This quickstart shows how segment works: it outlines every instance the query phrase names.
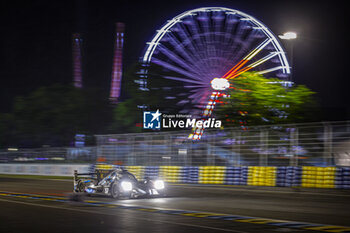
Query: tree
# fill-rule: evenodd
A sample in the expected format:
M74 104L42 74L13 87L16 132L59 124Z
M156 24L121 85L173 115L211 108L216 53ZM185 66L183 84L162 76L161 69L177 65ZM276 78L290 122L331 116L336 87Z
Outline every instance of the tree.
M228 92L229 97L223 99L224 104L220 106L217 112L218 117L223 120L224 125L229 127L233 126L250 125L280 124L287 123L295 123L310 120L310 111L315 104L312 95L316 94L303 85L296 85L292 87L284 87L281 83L283 81L276 78L267 79L263 75L253 72L247 72L236 78L231 81L231 87Z
M138 83L140 78L138 73L142 67L141 67L139 63L135 63L130 66L123 75L122 84L120 85L124 88L121 89L121 97L118 102L113 108L112 122L108 129L109 133L128 133L141 132L142 128L137 124L142 124L142 110L138 107L145 103L145 93L139 89L140 84Z
M110 128L110 131L114 133L132 133L141 132L142 130L142 112L140 108L138 108L137 104L134 99L131 98L123 102L118 103L118 105L114 108L113 113L113 122ZM137 127L137 124L141 124L139 125Z
M41 87L31 93L25 97L17 97L14 102L12 113L0 115L0 122L5 122L7 126L2 126L0 135L10 135L11 141L7 140L0 140L0 145L5 146L10 144L23 147L36 147L44 145L59 146L65 146L69 145L74 141L74 137L77 133L81 134L92 135L98 133L103 133L106 127L111 121L111 110L106 96L96 89L77 89L70 86L55 85L48 87Z
M16 128L14 118L12 114L8 113L4 113L0 114L0 147L5 147L3 146L11 147L15 146L16 130Z

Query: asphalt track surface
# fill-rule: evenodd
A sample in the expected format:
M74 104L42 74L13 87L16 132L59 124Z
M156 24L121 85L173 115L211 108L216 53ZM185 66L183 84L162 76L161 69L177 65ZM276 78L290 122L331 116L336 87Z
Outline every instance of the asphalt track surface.
M100 196L90 197L85 197L83 202L73 202L68 200L67 195L72 191L72 181L66 180L49 180L8 178L0 177L0 232L11 232L15 233L24 232L163 232L235 232L239 233L262 232L350 232L350 192L343 190L298 189L280 188L217 186L183 185L167 185L169 196L165 198L137 199L128 200L124 199L116 200Z

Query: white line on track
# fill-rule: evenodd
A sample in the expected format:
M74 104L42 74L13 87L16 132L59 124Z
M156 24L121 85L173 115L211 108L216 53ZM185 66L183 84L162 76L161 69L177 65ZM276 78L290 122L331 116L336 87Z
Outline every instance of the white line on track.
M169 183L169 185L177 187L180 187L193 189L222 190L239 191L243 191L259 193L273 193L292 194L309 195L328 196L349 197L350 197L350 192L347 194L325 193L314 192L306 190L301 188L299 192L299 190L289 191L280 190L274 189L277 187L271 187L271 190L257 189L253 189L245 188L244 186L240 187L235 186L223 185L222 187L212 186L205 186L186 184L173 184ZM64 182L72 182L72 180L66 179L44 179L37 178L31 180L46 180ZM24 178L27 179L32 179L30 178Z
M74 211L86 213L95 214L107 215L111 216L115 216L115 214L109 213L104 213L96 211L86 210L76 209L63 207L46 205L42 204L33 203L17 201L5 199L0 199L0 201L5 202L34 206L48 208L58 209L70 211ZM248 232L230 229L226 229L200 225L183 223L172 222L170 221L158 220L147 218L135 217L133 216L132 218L140 220L157 222L169 224L185 226L190 227L202 228L207 229L222 231L228 232L243 233L248 233Z
M326 193L312 192L307 190L303 190L299 191L299 190L290 191L278 190L274 188L276 187L271 187L271 190L255 189L251 189L243 187L245 186L239 187L235 186L233 187L225 185L221 187L214 186L201 186L197 185L181 184L168 184L176 187L180 187L194 189L207 189L222 190L239 191L243 191L259 193L275 193L292 194L309 195L330 196L349 197L350 195L350 194L346 194ZM64 182L72 182L72 180L64 179L36 179L39 180L46 180Z
M186 188L193 189L205 189L224 190L229 191L227 190L234 191L243 191L261 193L277 193L292 194L311 195L330 196L350 197L350 193L348 194L343 194L327 193L323 193L304 191L305 190L300 191L294 190L296 191L289 191L273 190L269 190L249 189L242 187L224 187L226 186L220 187L201 186L193 185L186 185L170 184L173 186ZM274 187L270 188L273 189Z

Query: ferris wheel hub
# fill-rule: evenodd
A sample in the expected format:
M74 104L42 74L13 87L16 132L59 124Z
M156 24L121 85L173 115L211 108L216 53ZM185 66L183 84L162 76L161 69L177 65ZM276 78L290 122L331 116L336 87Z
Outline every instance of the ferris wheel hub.
M224 78L215 78L211 81L211 85L214 90L225 90L230 87L230 84L228 80Z

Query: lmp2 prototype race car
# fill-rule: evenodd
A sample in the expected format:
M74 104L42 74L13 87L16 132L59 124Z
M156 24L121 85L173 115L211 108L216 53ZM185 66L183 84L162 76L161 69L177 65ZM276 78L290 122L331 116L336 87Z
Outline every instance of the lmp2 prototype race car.
M165 196L165 185L164 181L159 179L155 179L155 180L147 178L141 181L137 180L135 176L131 173L124 169L119 167L112 170L104 176L97 170L93 173L78 173L75 169L74 174L74 193L97 194L101 194L117 198L121 197L128 198L148 197Z

